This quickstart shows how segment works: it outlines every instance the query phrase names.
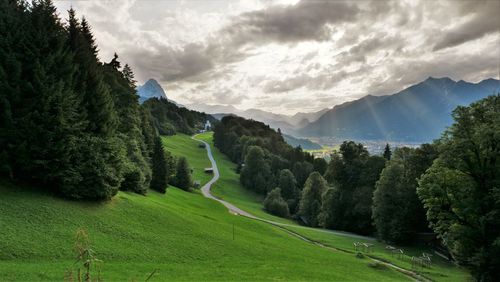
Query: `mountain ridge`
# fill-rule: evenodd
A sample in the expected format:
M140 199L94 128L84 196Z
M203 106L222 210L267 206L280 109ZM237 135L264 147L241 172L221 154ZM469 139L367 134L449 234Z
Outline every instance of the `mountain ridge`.
M461 80L457 82L447 77L439 78L430 77L425 80L391 95L379 96L368 95L356 100L337 105L325 113L317 120L297 130L297 136L310 136L333 137L348 139L405 141L423 141L427 142L438 137L445 128L452 123L451 111L459 105L466 105L490 95L498 93L500 81L496 79L490 78L477 83L472 83Z

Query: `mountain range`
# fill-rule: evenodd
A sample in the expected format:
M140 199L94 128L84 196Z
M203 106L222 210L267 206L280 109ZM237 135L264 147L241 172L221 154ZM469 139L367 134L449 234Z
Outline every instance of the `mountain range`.
M330 109L324 109L316 112L306 113L299 112L294 115L287 115L272 113L257 109L253 109L241 110L231 105L221 105L199 104L191 104L186 106L195 110L212 114L215 118L220 119L225 116L230 114L235 115L249 119L253 119L267 124L274 129L280 128L283 132L291 134L297 129L317 120L320 117Z
M382 96L373 96L369 95L357 100L338 105L327 111L319 118L296 131L296 136L319 137L331 136L340 139L408 141L427 142L439 137L445 128L452 124L452 112L458 105L466 105L490 95L500 93L500 81L495 79L487 79L477 83L471 83L461 80L457 82L449 78L436 78L430 77L424 81L392 95Z
M272 113L257 109L242 110L230 105L188 104L187 108L210 114L218 120L227 115L235 115L263 122L275 129L280 128L282 132L293 137L286 140L290 143L314 147L318 144L305 144L304 140L296 137L332 137L339 139L428 142L439 137L446 127L452 124L452 112L458 105L466 105L490 95L500 93L500 81L496 79L487 79L477 83L472 83L461 80L455 81L447 77L441 78L429 78L392 95L378 96L368 95L356 100L337 105L332 108L325 108L316 112L287 115ZM152 97L167 98L165 92L154 79L150 79L144 85L137 88L141 102Z

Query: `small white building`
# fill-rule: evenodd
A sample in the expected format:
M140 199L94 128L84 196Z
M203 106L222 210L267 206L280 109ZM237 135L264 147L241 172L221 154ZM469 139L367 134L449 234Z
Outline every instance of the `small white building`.
M209 120L207 120L204 126L204 130L207 131L209 131L211 128L211 124Z

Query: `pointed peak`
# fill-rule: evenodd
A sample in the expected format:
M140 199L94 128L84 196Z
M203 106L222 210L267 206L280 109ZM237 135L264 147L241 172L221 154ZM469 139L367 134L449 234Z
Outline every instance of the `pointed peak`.
M150 98L154 97L167 99L167 97L164 90L161 86L156 80L151 78L144 83L144 85L137 87L138 95L142 97L149 98Z

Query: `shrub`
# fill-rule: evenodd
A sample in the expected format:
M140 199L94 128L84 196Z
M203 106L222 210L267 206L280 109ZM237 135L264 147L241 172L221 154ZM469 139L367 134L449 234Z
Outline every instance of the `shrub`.
M268 193L268 194L264 201L264 206L265 210L272 214L282 217L286 218L290 216L288 206L284 199L283 199L281 195L281 191L279 188L275 188L275 189Z

